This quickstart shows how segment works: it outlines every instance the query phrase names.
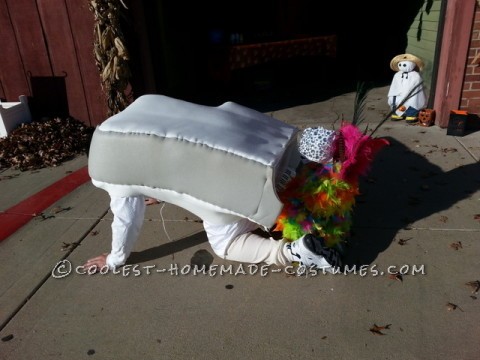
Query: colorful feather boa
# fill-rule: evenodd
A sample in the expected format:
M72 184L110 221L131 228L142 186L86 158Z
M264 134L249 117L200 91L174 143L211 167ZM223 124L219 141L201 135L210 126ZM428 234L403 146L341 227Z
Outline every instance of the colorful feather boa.
M349 233L352 223L352 213L355 202L355 198L359 193L359 179L360 175L366 175L375 156L384 146L388 145L388 141L384 139L374 139L361 133L355 125L345 124L340 129L338 139L343 139L343 145L336 140L333 145L336 160L340 157L339 152L343 152L343 161L338 160L328 164L323 164L312 162L302 165L297 174L287 185L284 191L279 194L280 198L284 205L283 209L277 220L274 231L281 231L284 239L291 241L295 240L308 233L313 233L324 238L328 246L333 246L344 240Z

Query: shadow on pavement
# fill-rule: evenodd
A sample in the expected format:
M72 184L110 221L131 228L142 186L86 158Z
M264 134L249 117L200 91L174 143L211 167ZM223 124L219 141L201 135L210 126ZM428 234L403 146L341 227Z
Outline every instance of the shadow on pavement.
M445 172L438 166L430 162L427 158L412 151L400 142L392 138L387 137L391 144L379 153L368 176L362 179L360 186L361 194L358 198L353 217L352 235L348 242L346 260L346 265L362 265L371 264L394 240L399 230L411 228L412 224L449 208L469 197L480 188L480 163L474 163L460 166ZM451 149L443 149L439 147L437 151L454 151Z
M360 188L361 193L357 199L357 204L354 210L352 232L346 247L346 266L371 264L379 254L388 248L400 231L410 229L414 223L447 209L467 198L480 189L480 163L474 163L460 166L445 172L438 166L430 162L426 157L411 150L400 142L390 137L386 137L391 144L379 153L368 176L361 179ZM206 234L202 231L191 236L131 254L128 260L128 264L142 263L158 259L207 242ZM449 152L454 150L437 147L435 151Z
M181 251L201 244L207 242L207 238L205 232L200 232L190 236L171 242L170 242L151 248L138 252L132 252L128 259L127 264L135 264L142 263L158 259Z

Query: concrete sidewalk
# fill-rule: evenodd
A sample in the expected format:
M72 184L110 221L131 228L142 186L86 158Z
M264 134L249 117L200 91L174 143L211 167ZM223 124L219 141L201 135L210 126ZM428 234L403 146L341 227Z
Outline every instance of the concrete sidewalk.
M446 130L435 126L427 128L388 121L376 135L390 139L391 145L380 153L368 177L363 179L354 219L354 233L348 245L347 260L351 266L356 265L357 273L331 275L315 274L293 276L283 269L256 267L225 261L215 256L208 243L201 224L195 216L170 204L149 206L141 236L127 265L116 274L88 276L75 271L86 259L109 251L111 236L107 194L87 182L44 211L45 219L36 217L0 244L0 359L347 359L479 359L478 342L480 331L480 294L466 283L479 281L480 221L480 131L461 137L446 136ZM11 170L0 173L0 195L2 211L87 164L86 157L79 157L57 168L23 173ZM313 104L271 112L272 116L300 127L315 125L338 126L342 118L351 120L354 97L351 93ZM366 116L373 126L387 113L386 100L387 88L378 88L370 93ZM189 264L213 265L209 274L194 274ZM404 276L391 275L400 270ZM70 275L61 272L70 269Z

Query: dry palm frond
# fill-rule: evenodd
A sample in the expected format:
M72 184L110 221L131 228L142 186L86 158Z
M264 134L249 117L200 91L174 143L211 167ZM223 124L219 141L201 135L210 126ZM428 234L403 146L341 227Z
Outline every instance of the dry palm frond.
M364 116L364 112L366 104L366 101L368 94L372 87L371 85L364 82L357 83L357 88L354 106L354 112L352 122L352 124L358 126L365 120Z
M357 88L354 106L354 112L352 122L352 124L358 126L365 120L364 115L365 108L366 104L366 100L368 96L369 92L372 88L371 84L368 84L364 82L360 82L357 84ZM421 91L423 86L423 82L418 84L412 89L398 106L390 111L377 125L374 130L370 133L370 137L394 114L396 110L403 106L406 101L416 95ZM363 132L366 133L368 129L368 125Z

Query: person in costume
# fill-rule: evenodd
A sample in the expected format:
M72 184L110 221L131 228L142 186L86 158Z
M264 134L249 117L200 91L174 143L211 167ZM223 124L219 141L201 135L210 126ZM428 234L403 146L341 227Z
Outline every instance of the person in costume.
M213 129L219 124L223 137L230 137L228 145L240 138L234 149L240 149L244 146L255 153L255 160L259 157L261 146L278 140L265 137L251 144L251 138L233 131L226 130L229 116L234 114L231 126L236 126L241 119L237 115L256 118L257 131L252 132L257 135L270 126L284 133L288 129L288 135L279 146L269 147L269 153L276 148L280 149L274 163L268 165L278 170L288 157L295 166L282 172L289 180L276 178L274 186L282 205L280 213L274 220L275 230L282 232L282 240L277 240L259 235L255 231L262 225L269 224L269 220L265 221L254 214L242 216L237 209L234 216L222 213L222 208L215 204L198 201L188 194L184 197L172 196L170 191L159 193L162 197L198 215L203 221L204 228L213 251L223 259L247 263L265 263L269 265L287 266L293 263L330 271L342 265L338 246L348 233L351 222L350 216L358 190L358 177L367 171L375 155L387 142L375 139L361 133L356 125L344 124L337 132L319 127L305 129L299 134L297 130L264 115L232 103L221 105L221 110L192 107L195 111L182 113L182 119L194 113L197 118L203 118L202 111L206 112L206 119ZM116 156L116 168L105 169L116 152L110 148L116 145L119 152L124 146L118 143L130 135L138 148L140 143L156 140L145 129L132 131L132 126L141 128L148 125L135 123L133 110L120 115L102 128L96 130L90 151L89 169L94 185L108 190L110 197L110 207L113 214L111 251L88 260L83 267L87 269L99 269L106 266L112 270L125 264L139 235L144 219L145 208L158 198L151 195L158 190L143 185L124 185L127 179L135 178L139 173L125 174L118 168L123 156ZM163 112L173 102L175 111L182 111L192 105L165 98L141 100L153 106L160 100L165 102L161 108ZM173 119L172 124L155 133L161 135L160 145L164 145L178 123L177 119ZM216 171L225 172L206 176L235 180L236 174L231 174L220 166L215 166ZM175 134L175 140L179 143L178 148L191 145L185 144L189 130L181 125L182 135ZM221 150L222 161L232 161L230 148L227 153ZM114 129L125 132L114 141L110 143ZM162 128L157 122L158 114L149 110L155 119L155 128ZM209 146L219 147L206 134ZM177 162L190 159L186 152L183 157L177 158ZM212 122L212 117L219 115L220 123ZM187 182L186 192L196 185ZM256 175L253 168L252 173L243 174L247 178ZM302 156L297 159L294 155L297 151ZM269 197L265 191L259 198ZM162 124L169 123L167 118ZM206 142L202 140L202 149ZM199 136L195 131L197 141ZM251 159L247 162L250 167Z
M388 94L388 104L393 112L391 120L400 120L404 119L409 123L413 123L417 122L420 110L424 109L426 105L426 97L423 85L423 81L420 73L423 69L424 65L422 60L414 55L410 54L402 54L394 57L390 63L390 68L396 72L391 83Z
M210 244L216 255L227 260L249 263L263 263L270 265L286 266L294 262L310 267L320 268L329 271L341 265L341 257L336 249L327 247L325 241L322 237L306 234L294 241L273 239L272 237L267 238L254 232L261 226L246 218L244 218L229 224L216 224L203 220L203 225ZM129 256L138 237L144 220L145 207L161 201L146 196L120 197L111 196L110 208L114 216L112 227L112 251L108 254L103 254L87 261L84 266L88 269L93 266L100 268L106 265L110 268L114 269L124 264ZM317 128L315 133L324 135L316 138L309 138L308 146L304 143L305 157L299 167L301 168L310 161L305 159L314 159L318 166L331 160L332 149L335 131ZM308 128L304 134L309 133Z

